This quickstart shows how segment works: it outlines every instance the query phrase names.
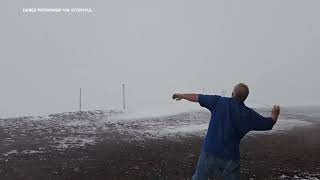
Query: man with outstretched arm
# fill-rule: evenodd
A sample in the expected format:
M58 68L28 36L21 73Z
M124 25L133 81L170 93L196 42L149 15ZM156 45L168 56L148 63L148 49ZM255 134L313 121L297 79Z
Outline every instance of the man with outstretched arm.
M242 83L240 83L235 86L231 97L223 97L215 95L189 94L174 94L172 98L178 100L185 99L192 102L198 102L203 107L207 108L211 113L211 117L207 133L203 144L202 151L199 157L198 163L194 174L191 180L206 180L210 177L216 174L222 174L225 180L240 180L240 162L239 164L240 156L239 147L240 141L244 136L247 133L252 130L257 130L262 131L267 130L271 130L277 121L280 111L280 106L274 106L270 117L264 117L245 105L244 102L249 94L249 90L248 86Z

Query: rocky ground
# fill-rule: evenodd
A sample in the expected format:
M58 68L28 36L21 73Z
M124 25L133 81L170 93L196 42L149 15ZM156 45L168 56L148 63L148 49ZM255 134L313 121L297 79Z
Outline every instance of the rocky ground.
M0 179L28 179L32 180L55 179L190 179L194 171L201 146L206 124L210 115L206 112L192 112L158 118L148 118L132 120L125 119L113 114L119 114L120 112L96 111L92 112L55 114L47 117L29 117L6 119L0 120ZM269 133L251 133L242 140L241 147L241 179L320 179L320 122L317 117L287 113L279 127L275 127L276 131ZM298 124L296 127L291 124Z

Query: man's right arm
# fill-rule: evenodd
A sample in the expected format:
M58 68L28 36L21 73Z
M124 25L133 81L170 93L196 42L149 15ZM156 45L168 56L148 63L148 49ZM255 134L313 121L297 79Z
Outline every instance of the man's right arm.
M192 102L198 102L198 96L200 95L196 94L174 94L172 98L178 101L182 99L185 99Z
M174 94L172 98L178 100L185 99L192 102L199 102L199 103L201 106L206 108L212 112L213 111L218 100L220 96L215 95L211 95L193 94Z

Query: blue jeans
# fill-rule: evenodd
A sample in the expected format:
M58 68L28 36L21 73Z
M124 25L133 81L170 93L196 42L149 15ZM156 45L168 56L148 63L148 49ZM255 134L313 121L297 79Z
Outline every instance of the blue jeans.
M240 166L239 162L236 162L231 160L227 160L220 158L214 156L203 151L202 152L199 158L195 173L192 178L192 180L208 180L209 177L218 175L222 175L224 178L224 180L239 180L240 178Z

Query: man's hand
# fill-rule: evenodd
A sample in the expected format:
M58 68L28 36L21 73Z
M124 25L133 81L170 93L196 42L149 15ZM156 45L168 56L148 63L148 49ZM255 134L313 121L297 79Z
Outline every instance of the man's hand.
M274 105L271 113L271 117L274 123L276 123L279 115L280 113L280 108L281 107Z
M172 97L172 99L176 99L174 100L178 101L182 99L183 99L182 94L174 94Z
M177 101L182 100L180 99L184 99L183 98L181 94L174 94L172 97L172 99L175 99Z

